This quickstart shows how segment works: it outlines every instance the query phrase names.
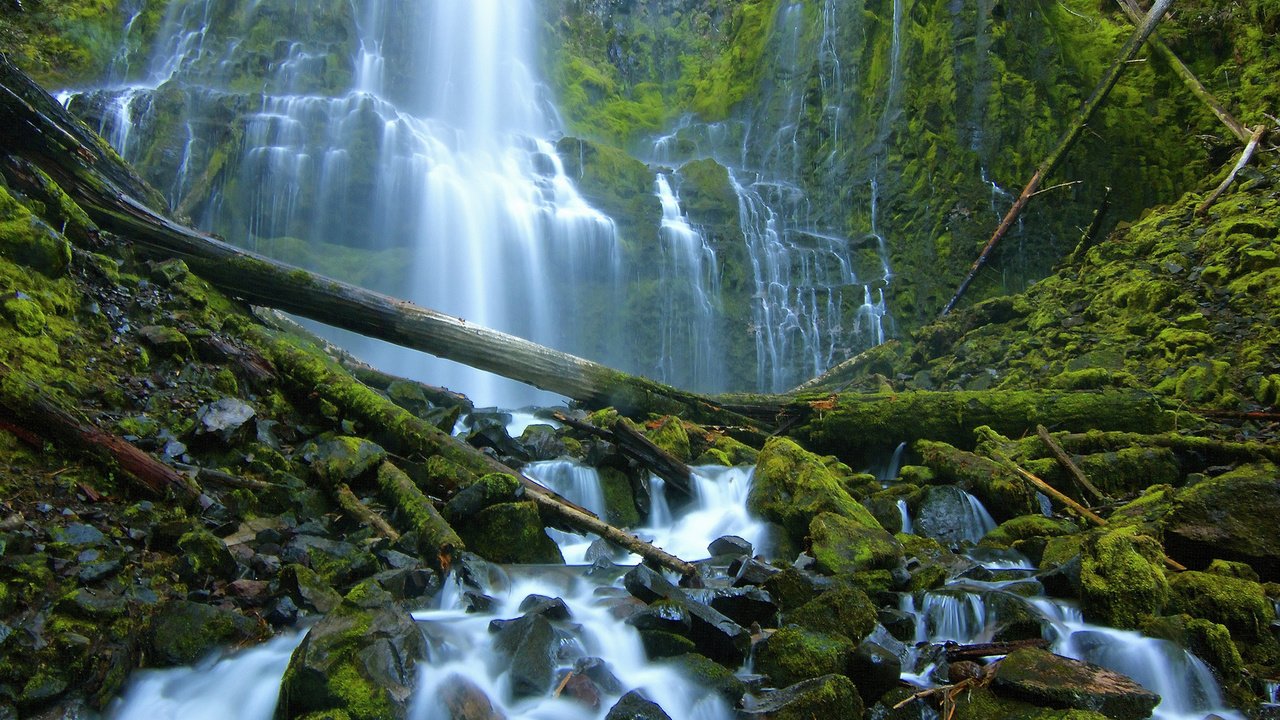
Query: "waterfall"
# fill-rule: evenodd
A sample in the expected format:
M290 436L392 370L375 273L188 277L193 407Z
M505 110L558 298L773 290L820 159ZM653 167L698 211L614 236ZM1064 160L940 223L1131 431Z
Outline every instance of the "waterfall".
M298 22L350 24L356 41L347 65L337 67L325 31L339 38L347 29L324 26L276 48L281 54L248 89L241 52L265 18L266 4L252 3L233 15L204 0L172 3L143 81L93 93L110 137L129 160L144 161L133 133L138 126L167 131L176 156L154 168L174 205L188 208L202 225L252 249L276 255L458 317L563 350L608 361L616 343L606 323L584 324L585 310L620 305L622 261L614 223L580 197L552 145L557 119L533 70L536 21L531 0L436 0L410 6L386 0L357 2L346 19L273 7L270 13L295 13ZM463 391L480 404L554 403L553 396L464 367L344 334L341 343L383 369ZM245 107L243 138L232 141L216 120ZM334 261L350 248L383 253L381 266ZM164 113L177 114L181 128L159 127ZM216 181L202 175L208 167L225 167Z
M662 209L660 236L662 263L660 270L661 295L663 306L660 318L660 364L657 374L659 379L669 384L712 392L725 390L725 361L717 328L720 305L719 273L715 252L700 233L689 225L666 174L658 173L655 185Z

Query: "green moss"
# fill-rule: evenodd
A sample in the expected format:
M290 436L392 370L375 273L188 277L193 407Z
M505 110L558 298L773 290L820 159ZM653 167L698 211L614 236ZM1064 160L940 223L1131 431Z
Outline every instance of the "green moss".
M1083 545L1081 606L1086 618L1091 621L1122 628L1135 628L1146 617L1160 614L1169 597L1169 586L1163 571L1163 551L1159 543L1149 536L1140 534L1136 527L1104 530L1089 536Z
M563 564L564 560L557 545L546 535L535 504L531 502L505 502L489 506L483 510L469 522L457 528L468 548L491 562L508 563Z
M844 673L855 645L846 637L811 631L796 625L788 625L779 629L758 645L755 651L755 667L757 671L768 675L776 687L784 687L801 681L826 675Z
M1226 626L1235 638L1256 639L1265 633L1276 613L1260 584L1254 581L1195 571L1176 573L1169 578L1170 598L1169 609Z
M820 570L831 574L856 576L866 571L892 569L898 565L902 557L902 548L894 538L876 523L872 526L835 513L823 512L814 517L809 528L813 554Z
M800 540L809 532L811 521L821 513L834 513L863 528L884 531L869 511L849 495L839 477L817 456L805 450L788 438L772 438L758 454L755 477L748 499L749 508L764 518L782 525L796 541Z
M667 416L662 419L645 433L646 437L657 446L682 462L689 463L691 452L689 435L680 419L675 417Z
M855 588L838 588L824 593L794 610L788 611L785 617L788 624L794 624L814 632L823 632L841 636L856 644L860 642L876 627L876 608L864 592Z

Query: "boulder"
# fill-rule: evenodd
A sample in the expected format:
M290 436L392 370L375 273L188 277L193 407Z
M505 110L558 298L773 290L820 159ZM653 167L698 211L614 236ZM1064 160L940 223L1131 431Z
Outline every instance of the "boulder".
M633 690L623 695L605 716L605 720L671 720L670 716L659 706L646 698L638 691Z
M1224 625L1229 629L1234 639L1257 639L1266 634L1277 612L1259 582L1195 571L1172 574L1168 582L1171 591L1169 609L1176 613L1183 613Z
M1166 548L1171 557L1194 569L1203 569L1215 558L1244 562L1254 569L1264 582L1280 582L1280 534L1273 531L1276 518L1280 516L1280 472L1275 465L1263 464L1242 467L1178 491L1172 509L1162 521Z
M812 631L796 625L788 625L774 632L756 645L754 652L754 669L770 678L774 687L785 687L804 680L834 673L845 673L856 645L843 636Z
M414 665L425 655L426 643L420 630L409 614L394 604L375 610L365 610L343 604L311 629L293 654L283 678L275 718L281 720L304 717L310 713L332 710L342 710L353 720L403 720L407 714L407 704L416 678Z
M341 596L327 583L309 568L296 563L287 566L282 570L280 580L280 589L296 602L296 607L310 609L323 614L331 611L341 603Z
M447 710L447 716L452 720L506 720L501 711L493 707L492 702L481 688L470 680L456 673L449 676L442 684L439 690L439 700Z
M898 655L880 644L868 639L859 644L849 659L847 674L853 678L857 678L856 687L863 704L868 706L873 704L887 692L897 686L902 670L902 663Z
M853 588L837 588L823 593L807 603L786 614L786 621L813 631L840 635L856 645L874 630L877 621L877 612L875 606L863 591Z
M255 415L256 410L238 398L228 397L200 407L197 411L196 435L212 435L220 438L227 443L232 443Z
M682 678L693 681L697 685L716 693L732 707L736 706L746 691L746 684L736 676L732 670L701 655L694 653L688 653L668 660L665 664L675 669Z
M750 542L738 536L732 535L726 535L713 540L707 547L709 554L713 557L726 555L739 556L751 556L754 548Z
M455 525L466 546L472 551L492 562L530 564L563 564L564 560L559 548L545 532L536 504L531 501L497 503L484 508L469 521Z
M792 567L772 575L762 584L782 610L794 609L809 602L820 594L836 587L837 583L831 578L798 568Z
M554 628L544 616L534 614L508 621L492 621L489 631L495 634L493 646L495 650L509 661L509 679L512 695L516 698L539 696L550 690L555 668L555 650L558 644Z
M258 636L258 625L254 621L233 611L206 604L184 601L169 601L160 606L151 620L147 636L152 663L157 666L190 665L205 655L226 646L245 642Z
M386 451L378 445L362 438L341 436L307 447L304 451L304 456L311 464L313 470L326 483L332 486L341 483L353 483L371 472L385 461L387 457Z
M1045 706L1095 711L1115 720L1141 720L1149 717L1160 698L1126 676L1089 663L1059 656L1039 648L1025 648L1010 653L998 666L993 686L997 694Z
M234 579L237 573L237 564L223 540L200 527L181 536L177 543L180 552L184 576L189 578L210 577L221 579Z
M774 626L778 610L777 606L767 591L756 587L731 587L727 588L717 588L701 594L708 605L744 627L756 623L765 626Z
M450 524L465 525L464 521L474 517L489 506L502 503L514 502L523 498L523 489L516 477L501 473L493 473L484 476L460 490L445 505L441 513Z
M688 637L702 654L730 666L740 665L745 659L750 647L750 634L742 627L714 609L693 599L681 589L676 587L651 568L642 564L635 567L624 576L624 585L635 597L649 604L662 600L681 605L690 617L690 629Z
M811 521L822 512L841 516L861 526L883 530L869 511L849 495L842 482L845 478L837 464L835 470L820 457L803 449L789 438L776 437L769 440L759 454L753 483L748 498L748 506L752 512L767 520L779 523L795 541L799 542L809 533Z
M1057 518L1049 518L1039 514L1019 516L1006 521L985 535L979 544L983 547L1012 549L1026 556L1034 564L1039 565L1049 538L1073 535L1081 530L1072 520Z
M975 542L984 534L975 524L976 516L969 499L963 491L953 485L931 486L925 489L915 515L914 530L917 534L931 538L953 549L966 541Z
M845 675L831 674L800 682L784 689L774 691L756 699L739 713L739 717L751 720L812 720L817 717L826 720L861 720L864 709L853 682Z
M1158 542L1132 527L1101 530L1089 536L1082 545L1081 586L1081 606L1085 616L1090 621L1122 628L1136 628L1143 618L1160 614L1170 591L1163 570L1163 552Z
M817 570L836 575L848 575L871 570L890 570L899 566L903 558L902 546L894 537L880 527L868 513L864 514L866 522L857 518L830 512L822 512L812 519L809 528L813 555L817 561Z

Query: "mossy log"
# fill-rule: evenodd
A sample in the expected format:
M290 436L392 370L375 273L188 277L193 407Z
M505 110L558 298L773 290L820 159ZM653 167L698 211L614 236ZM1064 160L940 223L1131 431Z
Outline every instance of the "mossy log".
M800 414L804 417L787 433L815 452L834 454L857 468L902 443L921 439L940 440L960 448L971 449L975 446L974 428L986 425L1005 436L1017 438L1033 433L1039 423L1061 430L1115 430L1136 432L1173 429L1175 414L1165 411L1155 396L1139 391L1048 391L1038 390L1016 391L995 390L943 392L918 391L883 394L846 394L799 400L775 409L785 414Z
M1068 452L1077 455L1087 455L1122 450L1128 448L1166 448L1174 451L1184 463L1184 471L1197 466L1201 468L1215 465L1264 460L1280 463L1280 447L1273 443L1224 441L1209 437L1179 434L1174 432L1147 434L1139 432L1107 431L1096 430L1087 432L1062 432L1053 434L1054 439ZM1017 441L1017 455L1027 458L1047 457L1044 447L1038 437ZM1198 462L1186 464L1192 457L1199 458Z
M443 571L447 571L457 553L466 548L463 541L436 509L431 501L406 474L390 462L384 462L377 470L377 482L384 499L398 510L403 524L418 535L418 548L420 553L435 566Z
M400 535L382 516L375 512L357 497L345 483L339 483L333 490L337 503L348 515L357 521L372 528L379 535L395 542L400 539Z
M14 424L43 438L62 444L88 456L108 469L117 470L144 489L161 494L171 490L186 502L201 495L195 482L174 468L159 461L122 438L77 417L36 382L0 363L0 421L9 414Z

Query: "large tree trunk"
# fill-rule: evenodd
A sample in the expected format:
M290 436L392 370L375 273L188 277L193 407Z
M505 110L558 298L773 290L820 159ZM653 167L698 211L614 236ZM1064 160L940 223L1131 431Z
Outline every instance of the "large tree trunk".
M291 312L324 323L485 370L572 398L594 408L613 406L627 414L678 414L695 421L745 425L744 419L728 413L705 398L595 363L354 285L326 278L240 249L161 215L162 200L111 148L6 59L0 56L0 124L6 128L0 149L25 157L52 177L101 228L125 236L144 249L162 256L183 259L196 273L219 288L246 301Z

